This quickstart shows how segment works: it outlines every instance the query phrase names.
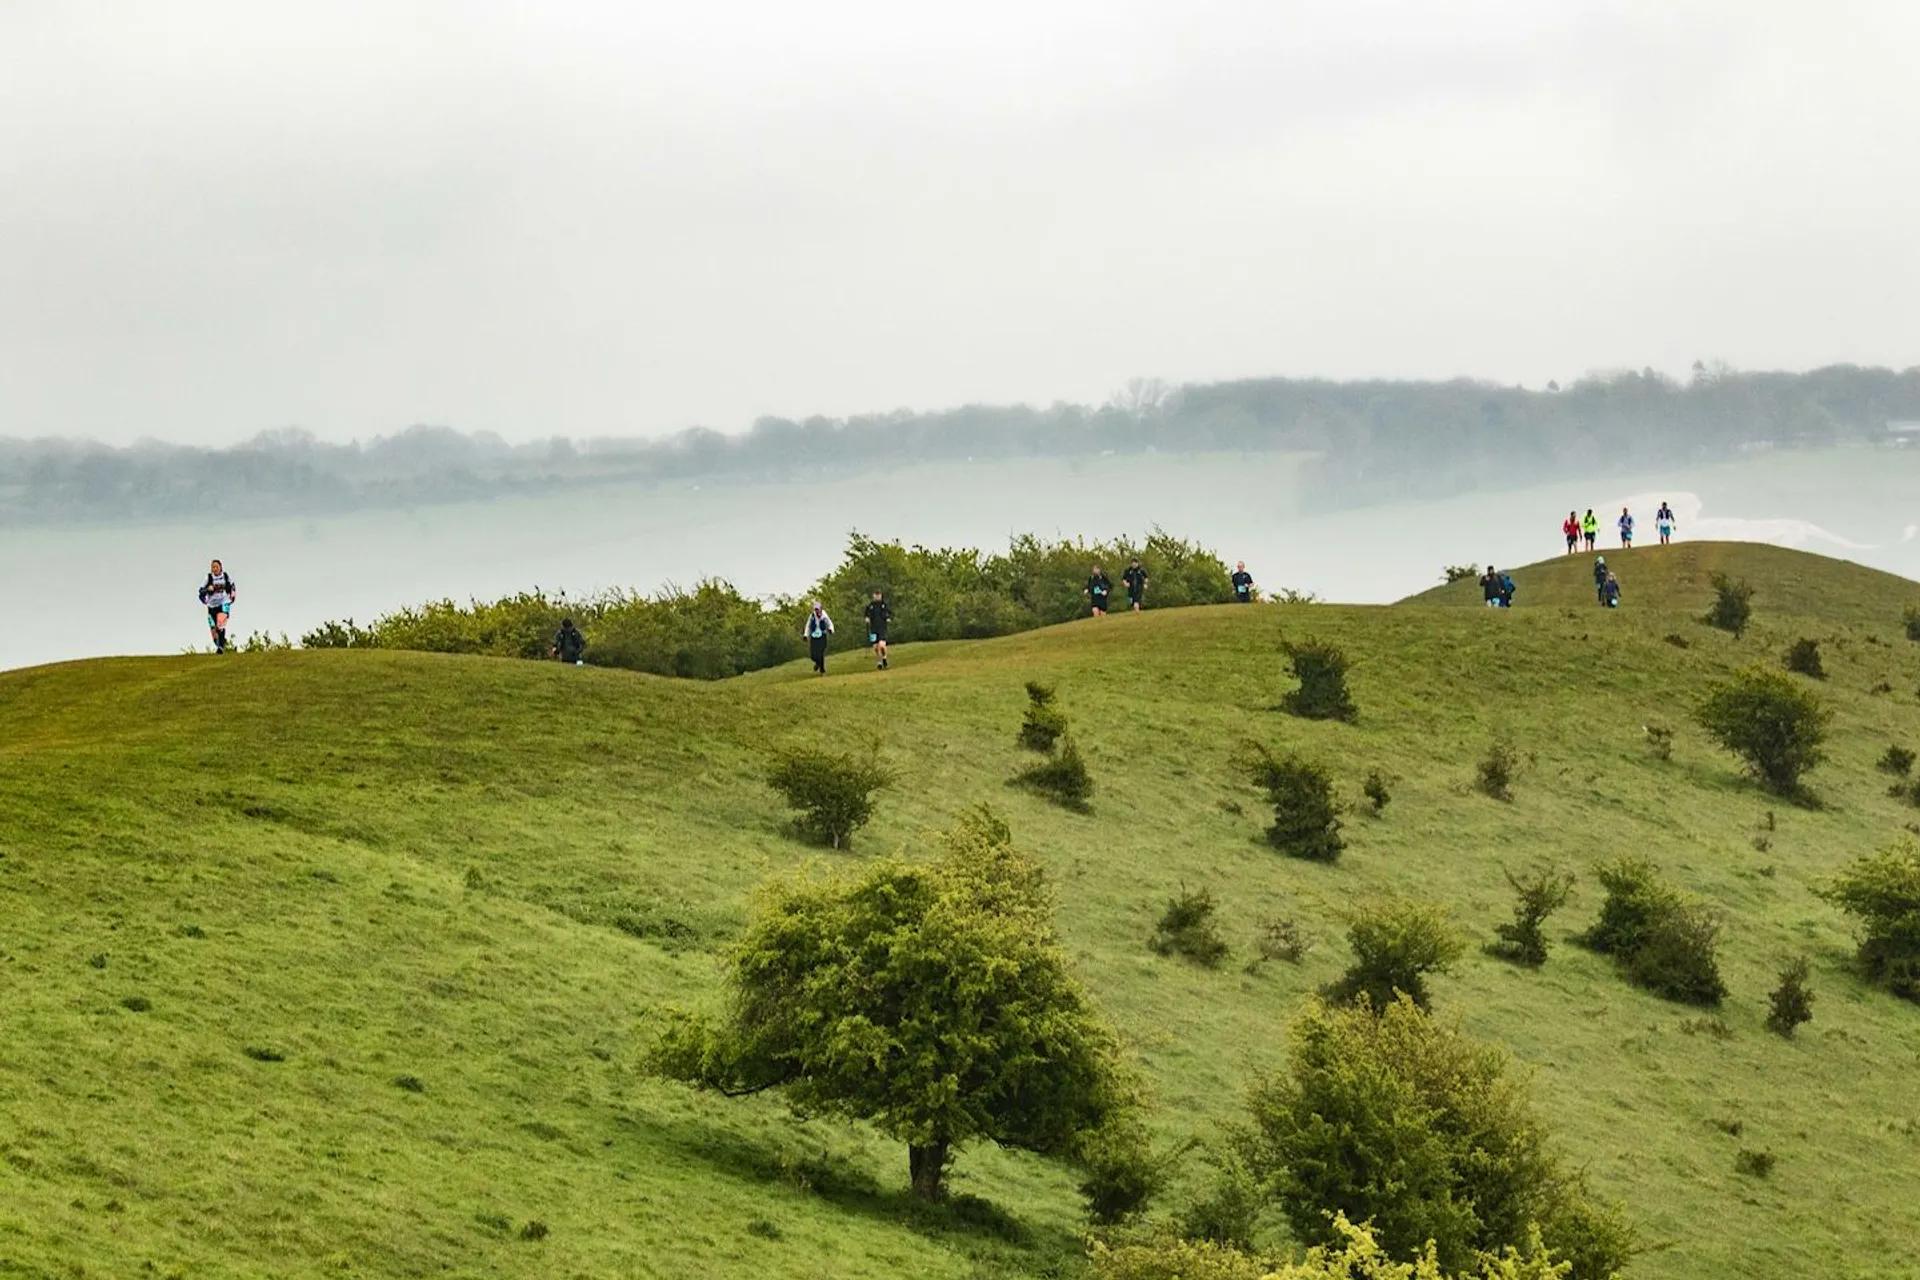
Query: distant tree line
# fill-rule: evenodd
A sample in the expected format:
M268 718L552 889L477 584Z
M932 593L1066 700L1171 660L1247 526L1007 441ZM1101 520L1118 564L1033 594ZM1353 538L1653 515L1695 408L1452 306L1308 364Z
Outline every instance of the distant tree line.
M228 515L309 513L458 501L584 485L721 478L784 480L943 461L1228 450L1306 452L1316 457L1304 492L1312 504L1351 505L1584 469L1717 459L1754 446L1805 446L1886 438L1888 422L1920 420L1920 366L1900 371L1840 364L1804 373L1746 372L1698 363L1685 383L1651 370L1606 372L1540 391L1461 378L1446 382L1255 379L1177 387L1137 379L1104 406L971 406L931 413L903 411L843 418L763 418L738 436L698 427L661 440L559 438L515 446L494 435L420 425L364 444L333 445L293 428L269 432L232 448L210 449L148 443L122 448L55 440L0 439L0 523L141 518L198 512L214 492Z
M866 640L863 612L873 590L885 590L894 613L889 636L894 642L986 638L1062 622L1086 613L1082 592L1092 563L1103 564L1111 575L1138 554L1152 575L1146 599L1151 607L1227 602L1231 591L1226 564L1210 550L1157 530L1140 543L1119 540L1097 543L1017 537L1003 554L971 549L910 547L854 533L842 562L803 597L748 598L720 579L650 595L620 590L576 599L536 592L461 604L448 599L396 610L362 626L349 619L324 623L300 638L306 648L365 647L545 659L562 618L571 618L587 635L586 663L679 677L719 679L796 660L806 651L799 629L808 600L821 599L837 624L834 649L862 648Z

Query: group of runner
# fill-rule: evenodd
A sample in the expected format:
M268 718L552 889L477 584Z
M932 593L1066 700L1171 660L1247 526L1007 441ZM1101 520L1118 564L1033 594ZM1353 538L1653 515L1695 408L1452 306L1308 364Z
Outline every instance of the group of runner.
M1583 517L1571 509L1562 524L1567 554L1575 554L1583 540L1586 552L1595 552L1601 522L1590 507ZM1670 505L1663 500L1655 515L1656 531L1661 545L1669 545L1676 526L1676 520ZM1631 549L1635 528L1635 519L1627 506L1623 506L1620 514L1615 522L1621 548Z

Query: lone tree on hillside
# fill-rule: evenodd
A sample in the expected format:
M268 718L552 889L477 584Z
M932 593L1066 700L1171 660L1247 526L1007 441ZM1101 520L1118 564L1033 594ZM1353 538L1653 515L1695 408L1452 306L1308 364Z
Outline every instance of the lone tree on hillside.
M1331 642L1310 638L1300 643L1284 642L1281 647L1300 686L1283 696L1281 704L1284 709L1303 718L1351 721L1358 715L1345 679L1350 664L1343 651Z
M1754 666L1736 674L1731 680L1712 689L1696 711L1697 719L1716 741L1745 760L1753 773L1771 790L1784 795L1796 792L1803 774L1825 758L1821 748L1830 714L1817 697L1779 672Z
M1746 581L1733 579L1722 572L1714 572L1710 580L1716 596L1702 620L1708 625L1731 633L1737 637L1743 634L1750 621L1752 612L1751 599L1755 589Z
M878 760L864 760L851 755L810 748L796 748L779 753L768 773L767 784L781 795L797 813L793 828L804 838L839 849L848 846L853 833L871 819L874 793L893 784L894 772Z
M1012 848L1006 825L983 808L962 819L931 863L882 860L851 876L776 882L765 890L745 932L728 956L729 1007L718 1020L674 1013L648 1058L651 1071L736 1096L778 1088L797 1111L863 1119L907 1145L912 1190L925 1199L940 1199L954 1149L974 1139L1074 1159L1095 1173L1112 1164L1113 1135L1137 1131L1135 1092L1118 1059L1115 1037L1071 973L1054 931L1052 897L1037 866ZM1128 1207L1105 1204L1091 1187L1083 1189L1107 1217Z

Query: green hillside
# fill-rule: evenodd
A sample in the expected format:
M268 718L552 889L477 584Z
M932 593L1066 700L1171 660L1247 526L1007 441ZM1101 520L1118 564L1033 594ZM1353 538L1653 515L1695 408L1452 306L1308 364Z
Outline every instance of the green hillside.
M794 1120L772 1095L730 1101L641 1077L635 1064L650 1009L717 995L716 949L738 928L754 884L809 862L924 847L925 833L985 799L1053 876L1072 955L1150 1079L1163 1138L1203 1135L1238 1113L1250 1074L1280 1064L1285 1025L1304 997L1343 968L1342 910L1384 891L1441 902L1479 943L1511 908L1501 868L1639 852L1725 913L1723 1025L1625 985L1610 962L1564 941L1591 921L1601 896L1588 875L1549 927L1555 950L1539 972L1472 953L1434 987L1436 1011L1519 1056L1568 1154L1628 1207L1649 1244L1634 1277L1920 1275L1920 1008L1867 986L1852 971L1850 928L1810 887L1920 818L1872 767L1890 741L1920 747L1920 653L1896 621L1920 585L1793 552L1696 544L1626 556L1627 609L1526 608L1583 603L1584 556L1522 570L1522 606L1505 613L1422 606L1469 599L1464 583L1398 607L1210 607L1084 621L1000 640L898 647L890 673L844 656L825 680L796 665L714 685L505 660L351 651L97 661L0 674L0 1276L976 1277L1077 1274L1085 1226L1070 1171L1032 1157L970 1147L958 1159L951 1208L909 1202L904 1149L855 1124ZM1794 807L1762 794L1686 718L1704 685L1805 633L1821 637L1835 722L1830 761L1811 776L1819 807ZM1262 844L1259 805L1229 763L1247 735L1326 760L1350 803L1373 767L1392 779L1385 816L1348 815L1348 851L1332 867L1285 860ZM850 854L795 844L760 777L770 745L877 746L902 776ZM1087 818L1006 787L1027 678L1054 682L1100 787ZM1311 634L1337 641L1353 659L1357 724L1310 723L1268 710L1287 686L1276 646ZM1154 919L1181 885L1212 890L1236 956L1210 971L1147 950ZM1774 972L1802 953L1812 959L1816 1017L1790 1042L1762 1028ZM1753 579L1757 623L1740 641L1692 622L1713 566ZM1293 915L1318 943L1301 964L1242 971L1261 920ZM1473 791L1474 761L1501 734L1524 758L1510 805ZM1735 1172L1742 1147L1779 1157L1770 1179ZM1671 760L1647 750L1648 723L1676 729ZM1175 1208L1203 1172L1190 1160L1166 1203Z
M1712 598L1711 575L1720 571L1748 581L1755 587L1754 606L1760 612L1814 616L1880 625L1896 624L1905 606L1920 603L1920 584L1854 563L1782 547L1738 542L1693 542L1599 550L1622 585L1622 608L1660 608L1701 614ZM1515 578L1515 608L1549 605L1596 607L1592 555L1583 553L1552 558L1519 568L1500 566ZM1426 590L1400 603L1424 605L1484 605L1476 580L1465 579Z

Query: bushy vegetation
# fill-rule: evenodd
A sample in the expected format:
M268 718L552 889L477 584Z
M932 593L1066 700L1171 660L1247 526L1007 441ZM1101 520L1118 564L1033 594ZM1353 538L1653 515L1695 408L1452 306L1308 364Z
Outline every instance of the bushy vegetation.
M1343 1234L1330 1213L1370 1223L1381 1250L1399 1262L1419 1258L1431 1243L1436 1265L1448 1274L1470 1273L1484 1255L1533 1246L1536 1236L1572 1265L1574 1276L1602 1278L1617 1273L1632 1250L1632 1234L1613 1208L1593 1199L1550 1149L1547 1132L1503 1050L1475 1043L1454 1027L1432 1019L1404 995L1381 1007L1344 1008L1314 1003L1292 1025L1286 1070L1257 1082L1250 1095L1250 1118L1241 1140L1248 1164L1269 1189L1297 1238L1317 1244L1337 1244Z
M1039 867L1012 847L1006 825L983 810L959 821L930 862L879 861L850 877L777 881L765 889L745 932L727 955L728 1008L720 1018L668 1015L646 1060L652 1072L733 1094L778 1088L798 1112L862 1119L908 1146L911 1188L926 1200L943 1197L948 1164L960 1146L980 1140L1074 1159L1086 1134L1109 1132L1135 1112L1134 1088L1118 1064L1115 1038L1075 978L1054 932L1052 897Z
M1300 642L1284 642L1281 646L1299 686L1283 696L1282 705L1287 711L1304 718L1350 721L1358 714L1345 679L1350 663L1339 647L1325 640L1310 639Z
M1920 642L1920 605L1910 605L1904 608L1902 618L1904 633L1909 640Z
M1538 868L1516 877L1510 870L1504 873L1515 894L1514 920L1496 927L1497 941L1488 946L1489 953L1533 968L1543 964L1548 956L1548 945L1543 929L1544 921L1566 903L1575 879L1570 873L1550 868Z
M1331 776L1325 768L1295 755L1277 757L1259 743L1246 743L1238 759L1252 782L1265 793L1275 818L1265 834L1269 845L1290 856L1313 861L1335 862L1344 846Z
M798 814L794 826L799 835L837 849L849 846L853 833L871 819L875 793L893 783L894 772L880 761L813 748L791 748L778 753L767 775L767 782Z
M1363 783L1362 793L1369 802L1373 816L1380 817L1391 798L1386 776L1377 768L1369 771Z
M1790 645L1784 657L1784 666L1788 671L1818 679L1824 679L1826 675L1817 639L1802 636Z
M1696 719L1720 745L1739 756L1767 788L1783 795L1797 792L1804 774L1824 759L1823 744L1831 714L1812 692L1798 685L1779 672L1753 666L1712 689L1696 709Z
M1448 972L1464 951L1464 944L1442 908L1426 903L1402 899L1387 899L1364 905L1355 911L1346 934L1354 959L1344 974L1327 989L1328 998L1342 1002L1364 1002L1377 1010L1386 1008L1402 995L1424 1010L1430 999L1426 983L1428 975Z
M1313 1246L1297 1259L1266 1259L1230 1245L1201 1240L1166 1237L1111 1246L1096 1242L1092 1252L1093 1280L1576 1280L1570 1263L1559 1261L1533 1231L1522 1247L1508 1246L1493 1256L1479 1258L1467 1270L1443 1270L1435 1247L1428 1247L1409 1260L1396 1260L1380 1242L1370 1224L1355 1225L1337 1210L1330 1221L1333 1242Z
M1905 837L1897 843L1855 861L1815 892L1855 919L1862 931L1857 958L1868 977L1896 994L1910 1000L1920 1000L1920 846Z
M1016 772L1010 783L1041 795L1064 807L1076 812L1085 813L1090 811L1094 785L1084 760L1073 738L1069 735L1059 738L1057 750L1046 759L1024 767Z
M1790 1038L1797 1027L1812 1019L1813 994L1809 985L1810 965L1805 957L1797 957L1780 971L1777 985L1769 995L1770 1008L1766 1020L1767 1027L1781 1036Z
M1915 763L1915 754L1912 750L1897 744L1887 746L1885 752L1877 759L1876 766L1880 771L1893 775L1904 777L1910 773Z
M1255 956L1248 966L1249 972L1255 971L1260 964L1275 961L1298 964L1312 948L1313 942L1293 916L1269 918L1261 923L1254 945Z
M1751 621L1753 586L1742 580L1736 580L1721 572L1715 572L1709 580L1716 595L1702 621L1708 625L1731 633L1737 637L1743 634Z
M1717 964L1718 920L1708 910L1663 882L1654 864L1628 854L1596 866L1595 877L1607 892L1598 919L1580 940L1591 949L1616 958L1631 982L1677 1002L1711 1007L1719 1004L1726 992Z
M1495 739L1476 766L1475 787L1490 798L1502 801L1512 801L1511 785L1518 770L1518 754L1506 739Z
M1210 893L1206 889L1188 890L1183 886L1179 894L1169 900L1149 943L1150 948L1161 955L1177 954L1207 967L1217 967L1229 953L1228 945L1221 937L1214 917L1216 908Z
M1025 711L1018 739L1021 746L1031 750L1047 753L1053 750L1058 739L1066 732L1067 722L1064 714L1055 703L1056 693L1053 687L1029 681L1025 686L1029 701Z

